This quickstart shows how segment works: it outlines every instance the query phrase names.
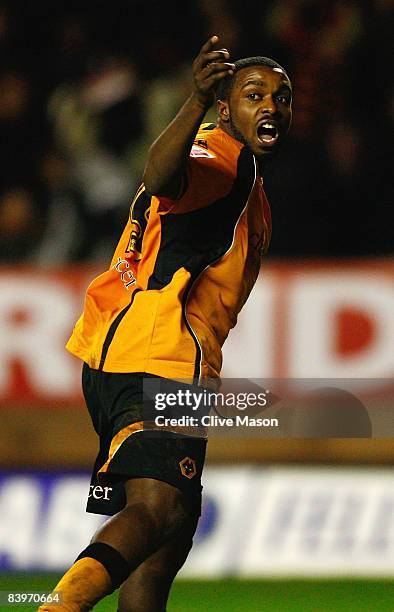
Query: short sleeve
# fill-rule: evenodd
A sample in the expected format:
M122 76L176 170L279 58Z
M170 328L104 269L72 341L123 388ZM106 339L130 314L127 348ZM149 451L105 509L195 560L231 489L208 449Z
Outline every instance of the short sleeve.
M207 206L225 195L231 190L235 177L234 164L221 153L217 153L194 144L191 150L187 165L181 197L177 199L160 198L158 210L159 214L174 213L181 213L199 209Z

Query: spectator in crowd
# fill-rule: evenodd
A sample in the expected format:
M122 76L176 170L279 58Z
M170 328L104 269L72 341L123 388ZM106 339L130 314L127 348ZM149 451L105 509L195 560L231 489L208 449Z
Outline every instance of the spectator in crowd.
M42 215L37 215L38 205L33 193L29 188L20 186L15 186L4 190L0 197L0 260L6 263L17 262L27 262L33 259L42 234L43 224L43 220Z
M128 154L129 147L142 134L142 120L139 96L136 88L137 75L131 63L117 58L107 56L95 61L84 77L73 83L60 85L50 98L49 113L57 147L69 160L73 185L84 194L81 216L82 227L94 227L95 231L84 231L85 243L81 253L95 259L106 259L114 248L112 230L127 213L127 204L136 185L137 178Z
M41 0L30 4L19 0L3 0L0 7L0 115L2 171L0 178L4 224L14 215L5 211L16 194L24 193L26 219L32 206L35 220L31 227L31 249L23 256L40 262L106 259L113 248L113 228L127 216L129 199L139 181L147 147L185 96L185 69L180 62L193 58L200 40L217 31L224 44L232 48L235 57L264 53L276 57L285 65L296 83L293 131L283 150L280 164L268 169L265 185L272 207L275 224L270 255L292 257L372 255L392 254L393 196L389 182L394 90L391 75L382 58L389 57L393 15L393 0L372 0L366 4L350 0L269 0L263 4L257 0L194 0L181 4L175 0L163 3L140 0L116 0L112 5L84 3L68 5ZM4 259L18 258L18 248L10 248ZM94 224L96 233L93 241L87 228ZM140 26L149 20L149 31ZM60 215L63 223L55 224Z

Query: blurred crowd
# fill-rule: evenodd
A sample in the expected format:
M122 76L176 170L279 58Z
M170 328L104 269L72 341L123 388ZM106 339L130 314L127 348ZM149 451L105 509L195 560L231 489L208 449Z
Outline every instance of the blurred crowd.
M393 201L391 187L391 136L394 113L394 93L392 77L393 0L266 0L262 2L251 0L132 0L51 2L47 0L0 0L0 113L1 135L0 222L0 262L26 262L47 266L79 261L105 262L111 254L127 216L130 200L140 181L148 146L176 112L191 89L191 61L209 35L218 34L234 59L259 54L273 57L287 69L294 86L294 120L291 134L276 161L267 170L265 182L273 213L272 257L340 257L393 255ZM214 108L208 118L215 121Z

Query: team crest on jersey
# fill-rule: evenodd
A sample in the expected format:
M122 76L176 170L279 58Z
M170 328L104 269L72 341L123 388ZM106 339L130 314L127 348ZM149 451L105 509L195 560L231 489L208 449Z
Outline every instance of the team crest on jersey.
M189 457L185 457L182 461L178 462L181 470L182 475L189 479L193 478L197 473L196 465L194 460Z
M125 252L126 256L133 258L134 263L138 263L141 259L142 241L149 217L150 209L150 198L146 193L144 185L141 185L138 190L134 198L130 208L130 237Z
M194 144L193 145L190 153L190 157L197 157L214 158L215 156L200 145Z

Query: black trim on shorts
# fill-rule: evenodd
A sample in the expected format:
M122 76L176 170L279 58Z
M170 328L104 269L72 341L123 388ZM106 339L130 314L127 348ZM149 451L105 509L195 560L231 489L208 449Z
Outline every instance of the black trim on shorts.
M129 436L125 438L112 456L104 472L98 472L108 461L112 441L117 434L130 425L152 419L149 415L154 406L150 390L144 391L144 382L145 378L157 380L158 390L167 392L179 388L182 384L170 379L165 379L145 373L110 373L93 369L84 363L82 378L85 401L95 429L100 439L99 449L92 472L87 503L87 512L106 515L114 515L125 507L126 501L124 482L132 478L149 478L165 482L179 489L189 502L196 516L201 512L201 477L205 459L206 439L198 436L189 436L163 430L139 429L135 432L131 429Z

